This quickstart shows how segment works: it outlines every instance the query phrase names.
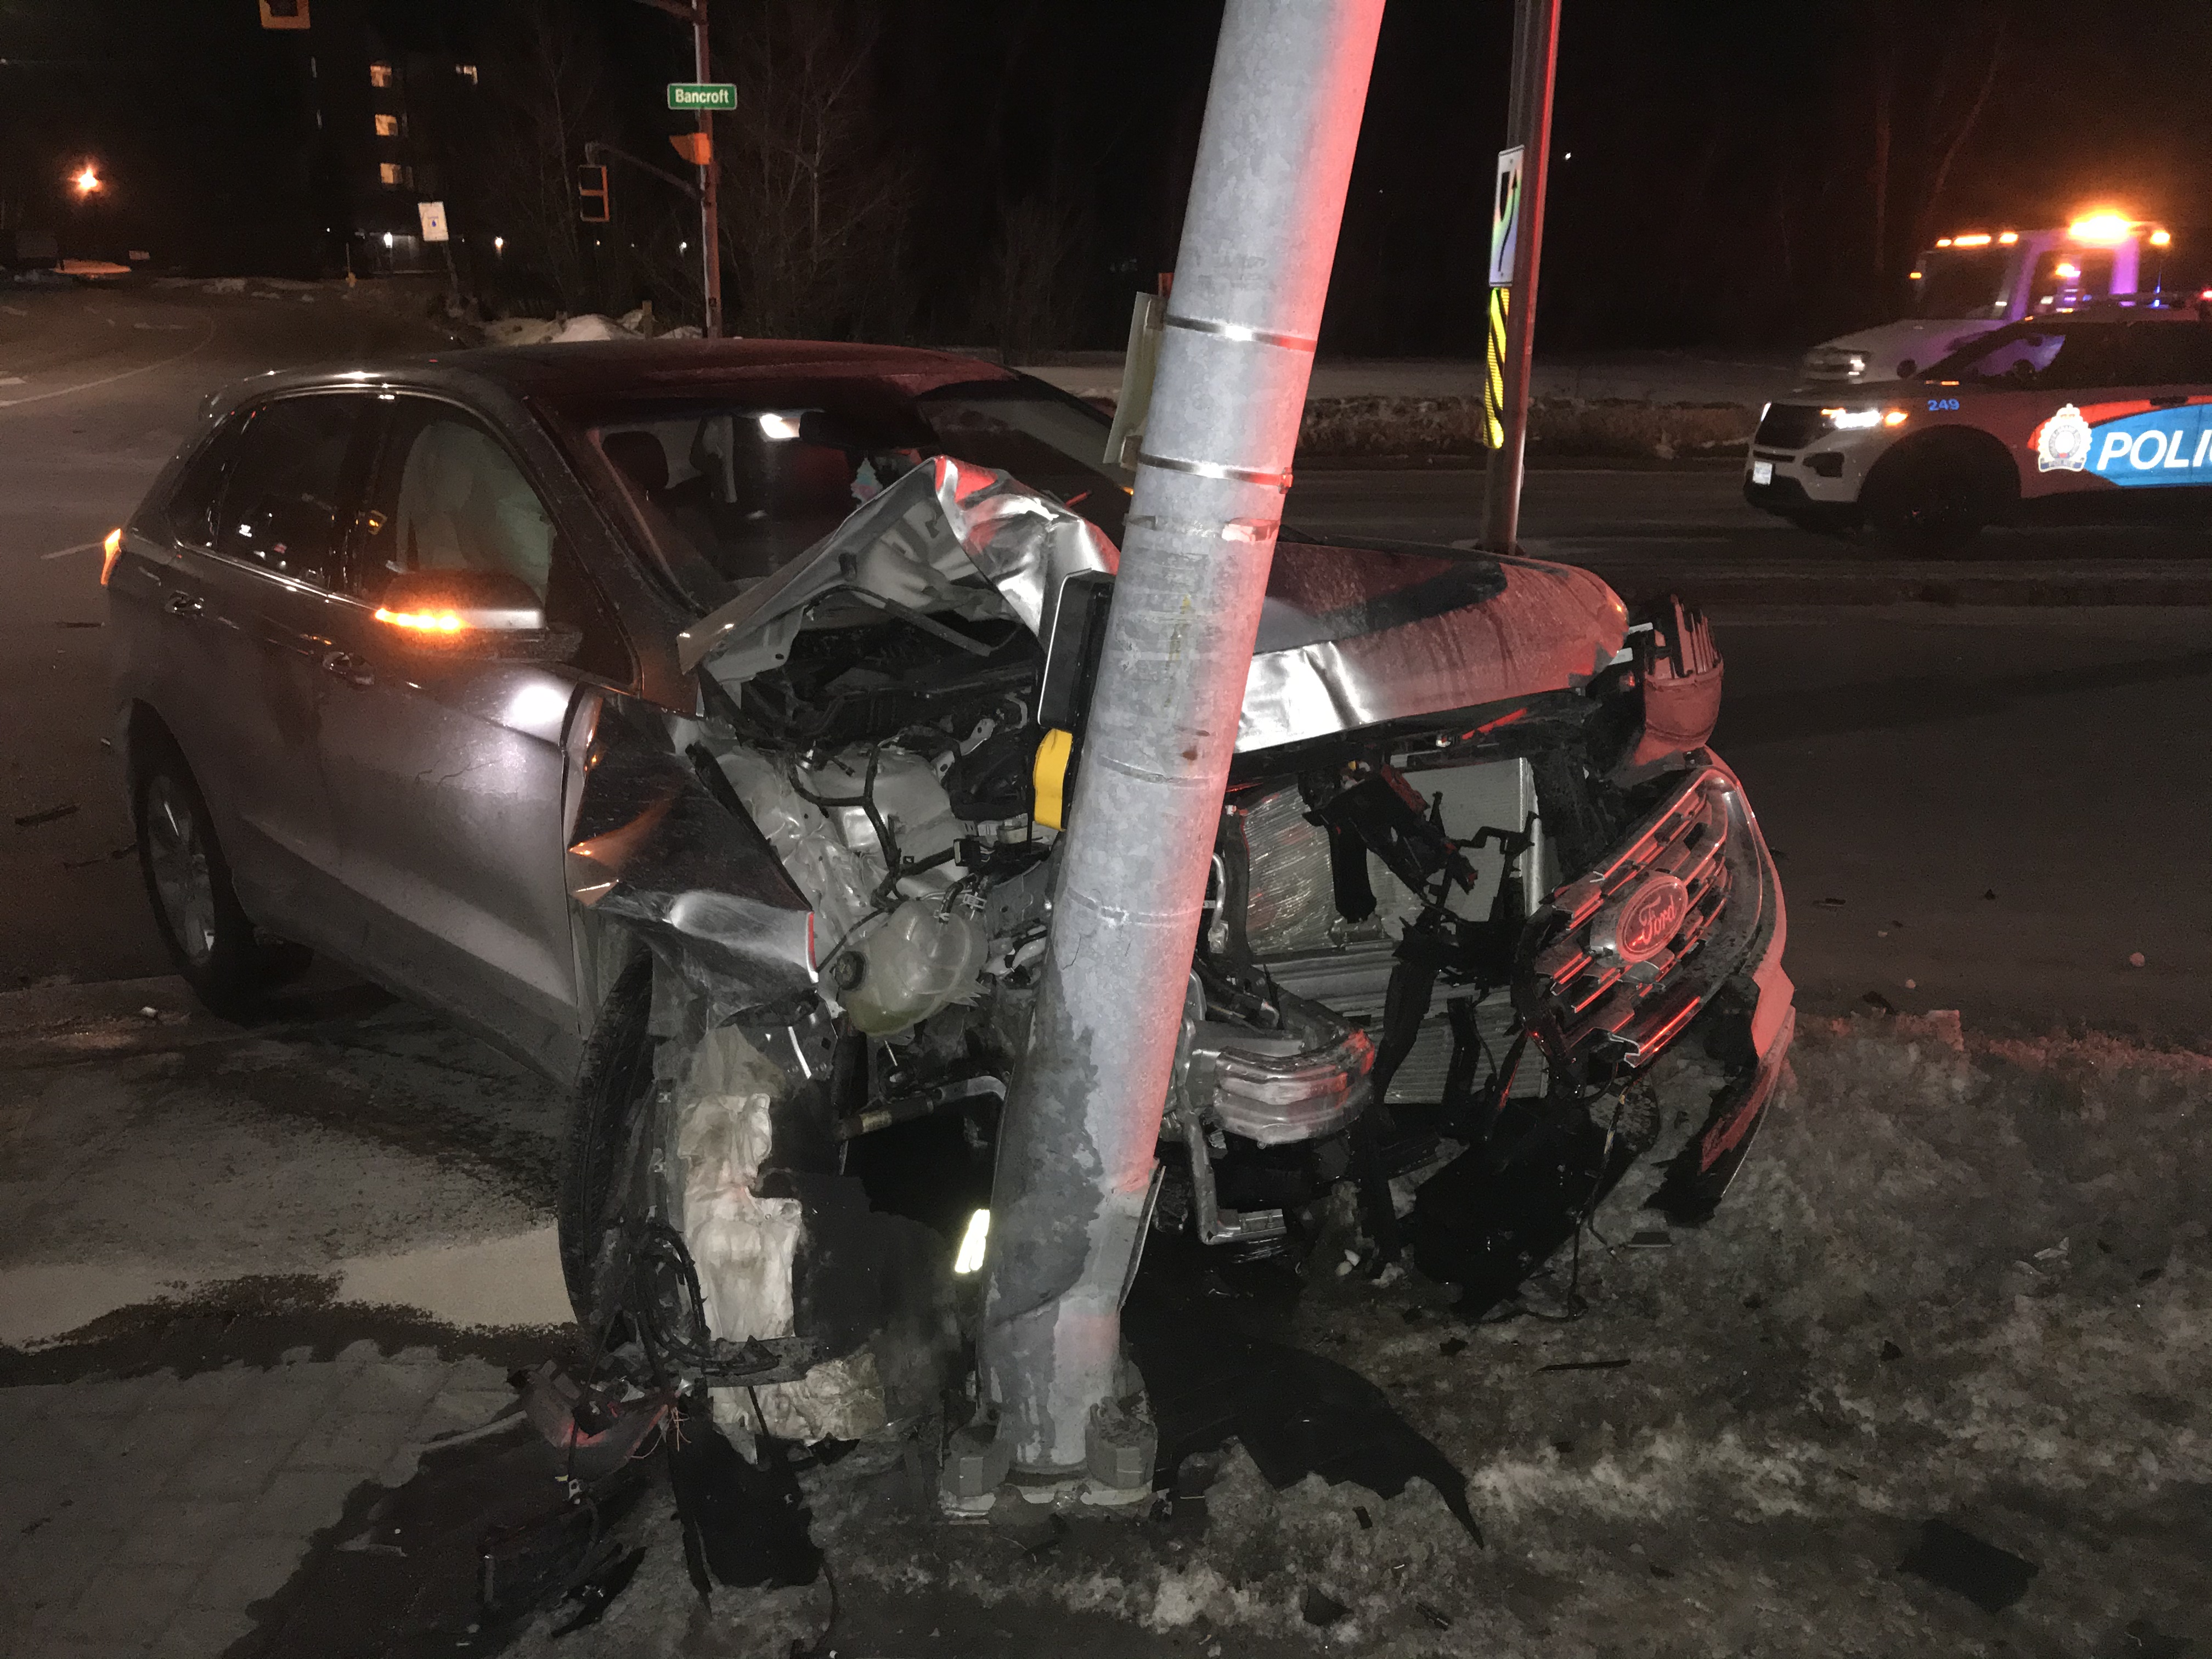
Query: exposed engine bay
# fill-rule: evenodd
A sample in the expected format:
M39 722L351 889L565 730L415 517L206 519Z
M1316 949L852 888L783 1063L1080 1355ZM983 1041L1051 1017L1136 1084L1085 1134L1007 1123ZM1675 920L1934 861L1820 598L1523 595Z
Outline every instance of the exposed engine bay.
M715 1384L738 1417L787 1437L853 1437L915 1407L961 1338L950 1247L988 1206L990 1157L1026 1043L1117 555L1095 526L1002 475L942 459L908 471L805 556L700 621L684 639L701 704L686 717L608 699L590 730L570 835L571 884L606 967L609 1012L594 1046L562 1230L572 1286L611 1334L628 1317L657 1369ZM1377 1267L1407 1252L1478 1316L1512 1294L1676 1118L1692 1126L1653 1200L1680 1219L1701 1219L1720 1199L1777 1085L1792 1021L1779 885L1739 783L1707 750L1722 670L1703 620L1680 607L1636 624L1596 579L1568 568L1407 546L1324 547L1286 538L1279 549L1191 965L1149 1224L1243 1254L1303 1249L1330 1193L1348 1182ZM1662 1102L1658 1060L1692 1033L1722 1081Z

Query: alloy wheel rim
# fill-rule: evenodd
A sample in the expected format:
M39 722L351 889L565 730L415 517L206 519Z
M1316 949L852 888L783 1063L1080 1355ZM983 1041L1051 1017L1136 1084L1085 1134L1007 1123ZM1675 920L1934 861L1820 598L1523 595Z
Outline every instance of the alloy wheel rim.
M189 963L195 967L205 966L213 955L216 940L216 908L212 878L205 843L192 808L172 778L156 777L149 790L147 819L148 853L155 884L166 921Z

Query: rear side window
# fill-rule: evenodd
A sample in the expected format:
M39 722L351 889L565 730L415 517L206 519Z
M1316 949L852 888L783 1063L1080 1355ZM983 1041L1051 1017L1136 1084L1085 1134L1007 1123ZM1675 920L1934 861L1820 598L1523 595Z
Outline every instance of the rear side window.
M2212 380L2212 329L2192 323L2108 324L2078 325L2068 332L2066 342L2043 384L2067 389L2193 385Z
M311 395L284 399L258 407L248 417L221 495L215 545L216 551L287 577L321 586L335 586L350 497L357 489L356 463L365 400L352 395Z
M2142 372L2136 378L2138 383L2164 386L2212 386L2212 325L2194 322L2136 325L2131 331L2139 343L2132 355L2138 359Z

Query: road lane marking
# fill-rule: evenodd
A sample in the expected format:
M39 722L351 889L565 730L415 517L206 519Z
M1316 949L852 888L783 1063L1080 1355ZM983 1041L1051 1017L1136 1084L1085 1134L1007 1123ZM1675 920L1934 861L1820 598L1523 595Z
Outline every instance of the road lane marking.
M40 555L40 561L51 561L101 549L104 545L104 541L94 541Z
M146 364L88 381L11 399L0 399L0 409L8 409L73 392L98 388L164 367L195 355L212 341L215 331L213 318L204 321L204 332L198 342L184 350Z

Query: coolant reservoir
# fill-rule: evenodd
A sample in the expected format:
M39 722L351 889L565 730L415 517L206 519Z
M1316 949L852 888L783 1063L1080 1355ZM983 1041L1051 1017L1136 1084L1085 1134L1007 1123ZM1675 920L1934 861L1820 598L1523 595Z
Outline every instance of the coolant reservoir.
M988 942L983 924L957 908L948 914L937 898L913 898L902 904L883 924L869 932L836 969L839 998L858 1029L875 1036L902 1030L973 993Z

